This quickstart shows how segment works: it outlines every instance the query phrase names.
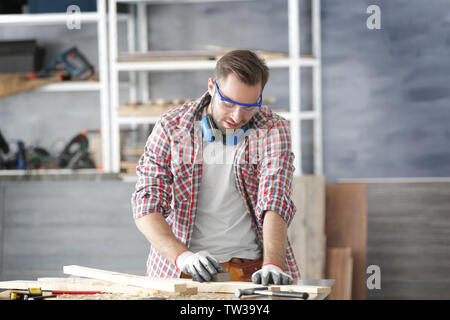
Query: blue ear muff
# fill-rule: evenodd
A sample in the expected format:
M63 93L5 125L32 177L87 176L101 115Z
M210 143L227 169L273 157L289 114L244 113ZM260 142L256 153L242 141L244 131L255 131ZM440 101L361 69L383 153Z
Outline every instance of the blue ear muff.
M201 127L204 138L209 142L211 142L215 141L215 134L217 134L217 130L218 130L210 114L205 116L204 115L201 121Z
M244 134L247 129L246 125L240 129L233 135L227 135L223 137L224 143L224 144L229 145L237 145L240 140L240 137Z
M241 136L244 134L247 129L246 125L240 129L233 135L223 135L221 131L218 128L210 114L202 117L201 123L201 127L204 138L209 142L215 141L216 135L222 136L222 140L225 145L237 145L239 141Z

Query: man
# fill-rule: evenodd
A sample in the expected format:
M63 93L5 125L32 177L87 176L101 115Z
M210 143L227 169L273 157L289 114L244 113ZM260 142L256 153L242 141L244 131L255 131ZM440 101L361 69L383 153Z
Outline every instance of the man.
M273 113L267 106L262 106L262 93L269 76L268 68L258 56L249 50L235 50L226 54L217 62L214 79L208 79L208 91L198 100L173 109L163 115L156 124L148 140L137 167L138 182L132 197L133 214L137 227L149 241L151 245L147 266L147 274L152 277L184 277L189 276L198 281L209 281L214 274L230 270L233 280L251 281L264 284L290 284L300 276L291 247L287 238L287 228L295 213L295 207L291 198L291 187L294 168L288 121Z

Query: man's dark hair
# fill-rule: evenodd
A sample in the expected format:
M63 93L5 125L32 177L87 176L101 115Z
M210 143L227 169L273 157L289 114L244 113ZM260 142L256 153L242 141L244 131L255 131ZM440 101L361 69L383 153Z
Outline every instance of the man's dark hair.
M261 83L263 89L269 78L269 70L264 60L258 57L255 53L250 50L235 50L228 52L218 60L215 70L215 76L217 80L225 79L230 73L234 73L242 82L248 85L254 85Z

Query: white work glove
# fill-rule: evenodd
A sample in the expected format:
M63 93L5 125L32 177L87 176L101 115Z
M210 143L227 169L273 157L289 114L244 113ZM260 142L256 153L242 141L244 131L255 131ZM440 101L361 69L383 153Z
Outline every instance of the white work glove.
M265 264L261 269L252 274L252 282L257 284L261 284L266 287L268 284L285 285L292 284L293 280L291 276L284 272L280 267L273 264Z
M206 281L210 281L213 275L224 271L220 264L212 255L205 251L201 251L197 253L194 253L190 251L185 251L177 257L175 262L177 267L183 272L191 276L193 280L201 282Z

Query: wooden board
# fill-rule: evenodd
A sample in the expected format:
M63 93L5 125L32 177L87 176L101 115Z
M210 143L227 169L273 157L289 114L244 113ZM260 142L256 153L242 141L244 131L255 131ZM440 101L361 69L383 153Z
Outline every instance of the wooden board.
M326 273L328 278L337 280L334 284L332 292L327 299L332 300L350 300L352 297L352 274L353 264L351 248L345 247L347 248L329 248L327 251L327 268Z
M326 187L326 221L325 221L327 241L327 248L343 247L347 247L351 248L353 263L352 294L352 299L366 299L366 282L367 276L366 272L367 264L367 184L349 183L351 184L328 184Z
M229 51L234 50L233 48L219 47L209 46L209 49L205 50L154 50L146 52L122 52L119 54L118 61L134 62L145 61L194 61L201 60L205 61L218 60ZM287 59L289 56L285 53L274 52L259 50L254 50L262 59Z
M39 287L45 291L49 290L50 291L58 290L65 291L99 291L109 293L119 293L141 295L152 295L158 293L159 291L150 289L131 286L120 285L105 281L81 278L40 278L36 281L30 280L17 280L0 282L0 289L7 289L26 290L32 287Z
M79 276L87 277L109 281L122 284L140 286L157 290L161 290L171 292L181 292L189 288L197 288L199 293L234 293L237 288L248 288L261 287L263 286L249 282L228 281L226 282L196 282L191 279L155 278L151 278L132 275L78 266L64 266L64 273ZM270 285L270 290L296 291L312 293L326 293L330 292L330 287L312 286L290 285Z
M69 266L64 266L62 271L66 274L97 279L104 280L127 285L132 285L157 290L161 290L169 292L181 292L186 290L187 288L186 284L182 283L176 283L169 281L164 281L167 279L154 279L146 277L127 274L91 268L74 265Z
M234 293L237 288L253 288L262 286L246 282L208 282L204 283L194 282L188 279L157 279L160 281L178 284L185 284L188 288L182 292L168 292L133 286L114 283L109 281L83 278L38 278L38 281L25 280L5 281L0 283L0 289L26 290L31 287L39 287L45 291L61 290L64 291L100 291L106 294L104 297L96 297L96 299L113 299L132 298L137 299L148 296L162 296L168 298L175 299L180 298L196 300L209 299L235 299ZM289 285L285 286L281 286L271 285L268 290L277 291L295 291L308 292L310 296L309 299L323 299L324 296L328 295L331 289L328 287L304 286ZM115 297L110 294L117 294L122 295ZM79 298L84 300L84 297L72 297L75 299ZM88 299L94 297L85 297ZM263 299L264 297L256 297Z
M31 91L41 86L52 83L61 82L60 78L38 78L30 80L28 77L28 73L12 73L10 74L0 74L0 98L4 97L18 93L27 91Z
M4 281L0 283L0 289L17 290L26 290L32 287L38 287L45 291L99 291L103 293L92 295L62 295L59 299L104 299L108 300L113 299L141 299L147 297L163 297L169 299L186 298L197 295L197 288L189 288L182 292L169 292L139 287L118 284L107 281L83 278L38 278L38 281L24 280Z
M123 106L118 108L117 110L117 114L121 116L146 116L150 117L155 116L160 116L165 113L169 111L171 109L178 106L172 106L148 105L145 105L141 106Z
M264 286L248 282L231 281L229 282L203 282L205 283L194 282L191 280L183 280L192 282L185 282L188 287L196 286L198 288L198 292L204 292L227 293L234 293L237 288L242 289L249 288L262 287ZM292 285L269 285L269 290L274 291L290 291L305 292L317 294L318 293L329 293L332 289L328 287L314 286Z
M198 292L196 288L188 288L181 292L169 292L134 286L118 284L108 281L84 278L45 278L37 278L38 283L49 287L56 286L65 289L57 289L60 290L89 291L100 291L108 293L118 293L139 295L148 296L153 296L162 294L171 296L188 295L196 294Z
M288 229L288 234L300 272L302 279L324 279L325 271L326 240L325 233L325 180L323 176L311 175L306 175L299 177L294 177L293 184L292 198L297 209L297 211Z

